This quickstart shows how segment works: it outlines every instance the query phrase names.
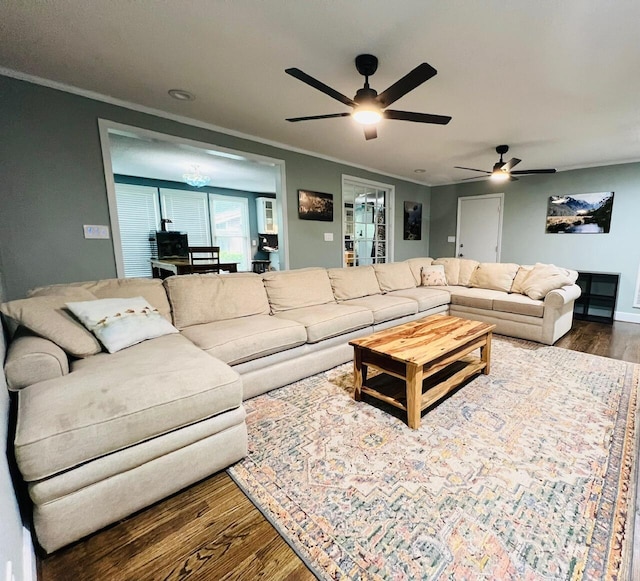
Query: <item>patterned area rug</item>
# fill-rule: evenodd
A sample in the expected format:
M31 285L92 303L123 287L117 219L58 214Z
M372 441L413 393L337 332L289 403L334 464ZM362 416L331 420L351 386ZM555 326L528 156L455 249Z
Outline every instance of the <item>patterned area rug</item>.
M423 415L420 430L409 430L404 420L380 409L380 403L355 402L352 398L352 365L347 364L248 401L249 456L229 470L231 476L274 525L320 579L467 580L622 579L629 564L637 450L636 409L639 365L516 340L493 338L491 375L478 377Z

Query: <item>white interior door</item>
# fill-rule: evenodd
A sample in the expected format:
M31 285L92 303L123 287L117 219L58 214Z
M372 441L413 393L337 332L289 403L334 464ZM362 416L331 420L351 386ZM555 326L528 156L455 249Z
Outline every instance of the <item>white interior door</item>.
M476 260L480 262L500 262L500 256L503 204L504 195L500 193L477 196L463 197L458 198L457 230L456 241L456 256Z

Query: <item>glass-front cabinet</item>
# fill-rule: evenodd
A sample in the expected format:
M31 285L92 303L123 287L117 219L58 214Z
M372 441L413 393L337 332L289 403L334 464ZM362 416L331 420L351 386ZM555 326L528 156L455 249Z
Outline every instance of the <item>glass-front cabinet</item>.
M344 266L357 266L388 262L388 225L387 221L389 198L388 192L385 188L369 187L354 183L345 182L343 192Z

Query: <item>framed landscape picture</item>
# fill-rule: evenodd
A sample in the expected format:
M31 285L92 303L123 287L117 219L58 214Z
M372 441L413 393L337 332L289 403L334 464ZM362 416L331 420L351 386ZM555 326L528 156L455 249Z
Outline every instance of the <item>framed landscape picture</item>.
M307 220L329 221L333 221L333 196L332 194L303 190L298 190L299 204L299 218Z
M559 196L550 196L548 202L546 224L546 233L609 233L610 226L614 192L601 192L597 193L581 194Z

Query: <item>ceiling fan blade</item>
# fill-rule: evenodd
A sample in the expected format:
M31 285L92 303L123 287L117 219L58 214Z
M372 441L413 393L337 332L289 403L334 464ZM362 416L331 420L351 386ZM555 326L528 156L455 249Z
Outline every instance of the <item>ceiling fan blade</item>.
M427 63L422 63L410 72L377 96L377 100L383 108L388 106L400 98L437 74L437 70Z
M375 126L371 125L367 126L363 126L365 138L367 140L369 140L377 138L377 130Z
M556 169L533 169L531 170L523 170L511 172L513 174L519 175L536 174L551 174L556 173Z
M383 116L388 119L402 120L414 122L427 123L445 125L449 123L452 118L449 116L445 116L421 113L392 110L388 110L383 111Z
M511 168L512 168L521 162L521 160L517 158L512 158L504 164L501 169L506 172L510 172Z
M489 175L492 173L491 172L483 170L472 168L465 167L459 166L454 166L454 168L459 169L461 169L473 171L484 173ZM475 179L473 178L467 178L470 179Z
M334 89L305 73L297 68L288 68L284 72L303 82L348 106L355 107L356 105L355 101L340 93Z
M309 120L322 119L334 118L343 117L348 117L352 114L348 113L339 113L335 114L331 114L311 116L300 117L294 118L289 118L285 120L292 122L305 121Z

